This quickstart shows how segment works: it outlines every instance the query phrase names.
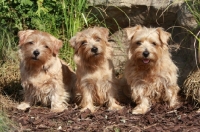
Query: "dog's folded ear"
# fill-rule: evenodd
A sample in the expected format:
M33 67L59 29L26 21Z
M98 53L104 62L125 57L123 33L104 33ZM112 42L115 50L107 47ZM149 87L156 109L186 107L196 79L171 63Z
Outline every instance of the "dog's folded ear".
M160 41L164 44L168 44L168 41L171 36L171 34L163 30L163 28L159 27L158 29L157 27L158 34L159 32L159 37Z
M61 40L57 39L54 41L54 47L53 52L56 56L57 55L59 51L63 44L63 42Z
M136 25L136 26L128 28L125 28L125 30L127 34L128 40L131 40L136 31L142 28L142 26L140 25Z
M19 45L20 47L23 43L24 44L25 41L27 37L33 33L35 31L33 30L23 30L25 31L19 31L18 33L19 41Z
M77 32L75 36L72 37L69 41L69 42L73 49L74 48L75 49L77 45L77 38L79 38L80 37L82 33L81 32Z
M102 36L104 36L104 39L108 41L109 33L109 29L102 27L95 27L93 28L98 28L96 29L100 31Z
M63 44L63 42L50 34L47 35L49 35L52 42L53 42L52 46L53 44L53 54L56 55L57 55L59 51Z
M73 36L69 41L70 45L74 48L75 48L76 42L76 36Z

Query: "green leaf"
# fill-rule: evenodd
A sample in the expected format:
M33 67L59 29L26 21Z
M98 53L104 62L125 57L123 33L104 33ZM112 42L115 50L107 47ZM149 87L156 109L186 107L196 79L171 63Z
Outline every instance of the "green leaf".
M23 5L27 5L32 6L33 4L33 2L29 0L21 0L20 5L25 6Z

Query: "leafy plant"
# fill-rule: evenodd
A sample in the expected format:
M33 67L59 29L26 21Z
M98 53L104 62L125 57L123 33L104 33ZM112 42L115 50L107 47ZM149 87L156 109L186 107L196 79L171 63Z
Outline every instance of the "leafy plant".
M185 0L185 4L186 3L188 8L195 18L197 23L198 23L198 26L200 26L200 1L198 0L192 0L194 1L189 0Z
M16 53L16 43L14 41L15 37L13 37L14 35L10 32L9 32L4 29L0 27L0 33L1 31L0 40L0 63L4 63L6 61L14 61L18 58L15 57L17 56Z
M198 0L191 1L189 0L185 0L185 2L188 8L196 20L197 24L197 28L195 29L199 29L200 27L200 1ZM194 46L195 48L197 43L198 47L197 45L198 49L198 53L197 56L195 52L195 54L196 58L197 58L198 58L198 62L197 63L197 59L196 60L197 68L198 66L199 61L200 63L200 31L197 31L197 33L193 31L191 31L188 29L186 29L189 33L193 35L195 39L194 44Z
M67 60L69 63L74 65L72 57L73 53L73 49L69 46L68 40L73 36L74 36L76 32L80 31L82 29L86 26L88 26L87 16L88 15L83 12L86 12L87 6L87 0L74 0L70 2L66 2L69 0L63 0L62 2L62 6L64 18L65 25L64 26L65 29L64 34L67 38L65 40L67 44L66 46L65 44L61 52L62 56L67 56L68 60Z

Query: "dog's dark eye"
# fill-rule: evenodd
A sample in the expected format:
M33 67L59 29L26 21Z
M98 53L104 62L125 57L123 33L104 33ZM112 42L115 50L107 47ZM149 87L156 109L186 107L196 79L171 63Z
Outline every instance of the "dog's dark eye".
M137 41L136 43L137 45L141 45L141 41Z
M46 44L45 47L45 48L49 48Z
M81 44L81 45L85 45L86 43L86 41L82 41Z
M155 46L156 46L156 43L154 42L151 43Z
M94 39L98 42L102 39L98 37L97 37Z
M32 41L26 43L29 44L31 45L35 43Z

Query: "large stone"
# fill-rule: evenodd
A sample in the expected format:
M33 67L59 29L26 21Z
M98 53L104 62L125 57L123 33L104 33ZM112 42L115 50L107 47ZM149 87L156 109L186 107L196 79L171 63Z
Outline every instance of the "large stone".
M193 41L194 43L194 37L189 34L186 29L194 30L198 25L193 16L188 9L186 3L185 5L184 0L87 0L91 5L89 9L92 15L96 16L100 22L102 21L110 30L112 32L111 39L115 40L115 42L111 42L114 48L114 61L115 69L118 73L122 73L124 68L124 64L126 60L126 55L127 41L126 34L122 28L130 27L134 26L138 24L143 25L149 27L163 27L164 29L172 34L172 43L169 44L172 50L173 57L172 57L176 64L179 68L179 76L180 74L179 82L180 86L184 80L187 76L190 71L195 67L194 46Z
M186 27L190 29L195 29L198 25L196 21L194 16L193 16L189 10L187 5L185 4L187 3L184 3L179 6L178 14L177 12L178 19L177 19L180 26Z
M155 26L170 27L175 25L173 24L177 24L180 26L195 28L197 25L197 21L196 23L195 19L188 10L186 4L185 6L184 0L88 0L90 5L92 5L90 9L92 9L92 14L97 16L97 17L101 21L105 22L108 28L111 28L113 32L125 27L132 26L136 24L140 24L148 26Z
M156 7L157 9L164 8L165 8L172 4L179 4L184 2L184 0L88 0L90 5L96 6L97 5L115 6L120 7L124 6L131 7L137 5L142 5Z

